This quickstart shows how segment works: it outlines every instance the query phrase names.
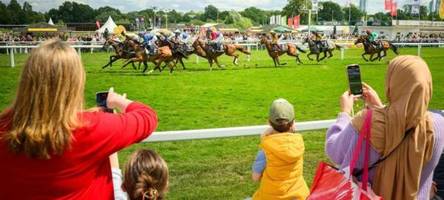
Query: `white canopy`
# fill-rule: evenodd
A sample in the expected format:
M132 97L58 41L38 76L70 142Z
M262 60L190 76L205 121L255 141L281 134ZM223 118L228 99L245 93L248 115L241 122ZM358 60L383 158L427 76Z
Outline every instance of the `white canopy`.
M53 20L52 22L52 18L50 18L48 22L49 25L54 25Z
M96 31L96 32L103 33L105 32L105 29L108 29L108 31L110 34L113 33L115 27L117 27L117 26L111 17L112 16L109 16L106 22L97 30Z

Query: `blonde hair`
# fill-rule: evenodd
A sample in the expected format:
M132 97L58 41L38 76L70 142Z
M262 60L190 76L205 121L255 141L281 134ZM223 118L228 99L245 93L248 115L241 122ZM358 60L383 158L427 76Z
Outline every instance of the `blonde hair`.
M2 139L6 140L11 150L17 153L23 153L33 158L49 159L52 154L61 155L70 145L72 138L72 131L80 125L80 120L77 115L82 111L83 105L83 97L85 78L85 72L80 58L77 54L75 50L66 43L56 39L52 39L43 43L37 48L33 50L28 58L22 71L19 85L17 91L16 97L10 109L1 114L0 118L4 120L8 115L11 119L10 128Z
M130 157L125 167L124 179L122 184L122 188L127 191L130 200L159 200L163 199L166 192L168 188L168 181L169 177L168 168L166 162L155 151L151 150L146 150L142 149L133 153Z

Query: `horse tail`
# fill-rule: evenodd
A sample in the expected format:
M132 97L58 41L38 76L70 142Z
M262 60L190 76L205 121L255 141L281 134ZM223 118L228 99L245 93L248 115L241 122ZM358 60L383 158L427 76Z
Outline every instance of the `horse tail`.
M296 49L301 52L304 53L306 53L306 51L299 47L300 46L295 45Z
M236 45L236 50L238 50L247 55L251 55L251 52L246 49L245 47L238 45Z
M398 49L399 48L390 42L389 43L390 47L396 55L399 55Z

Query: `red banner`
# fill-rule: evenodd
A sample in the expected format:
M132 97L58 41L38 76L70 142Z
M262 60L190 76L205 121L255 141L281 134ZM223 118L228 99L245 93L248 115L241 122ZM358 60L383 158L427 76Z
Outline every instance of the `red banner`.
M392 17L397 16L397 3L395 2L393 2L391 6L391 15Z
M97 29L100 29L100 23L97 19L96 23Z
M391 0L385 0L385 2L384 7L386 11L391 11L392 9L393 1Z
M294 17L293 20L293 28L298 28L300 24L300 15L298 15Z
M288 21L287 25L290 27L293 27L293 19L292 18L288 18L288 19L287 23Z

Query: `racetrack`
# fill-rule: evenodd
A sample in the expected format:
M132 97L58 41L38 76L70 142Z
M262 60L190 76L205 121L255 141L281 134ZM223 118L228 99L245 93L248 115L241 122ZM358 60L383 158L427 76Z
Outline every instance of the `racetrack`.
M120 69L122 62L118 62L110 68L104 70L100 69L108 60L108 53L81 53L87 72L86 100L87 106L94 106L95 91L101 91L113 86L117 92L126 92L129 98L141 101L152 106L159 114L160 122L158 130L178 130L265 124L269 104L276 98L282 97L287 99L295 105L297 121L302 121L333 118L337 115L339 108L338 98L347 88L345 65L358 62L361 66L362 79L376 89L382 97L387 59L381 62L368 63L359 58L362 50L350 49L345 51L345 60L340 60L339 51L335 51L335 56L331 59L319 63L308 61L305 55L301 55L303 65L296 65L294 59L283 55L282 61L289 64L276 69L265 51L253 51L250 62L246 61L246 55L241 55L238 67L232 66L230 57L222 56L221 63L226 64L226 69L209 71L207 63L201 57L198 65L193 55L186 63L188 70L179 69L170 75L167 71L144 75L134 70L129 66L125 69ZM242 199L252 194L258 186L250 182L250 166L254 158L259 140L256 136L224 139L140 144L121 152L121 162L125 161L127 154L142 146L156 149L168 161L171 171L171 181L169 199ZM444 109L444 48L422 48L422 55L429 65L432 72L434 84L433 98L430 107ZM11 101L15 92L20 67L10 68L8 55L0 54L0 109L4 109ZM324 130L304 135L306 149L304 174L306 179L310 184L318 160L325 159L323 148L324 142ZM401 54L416 54L416 48L400 48ZM22 66L26 55L16 55L17 66ZM389 59L395 55L389 51Z

